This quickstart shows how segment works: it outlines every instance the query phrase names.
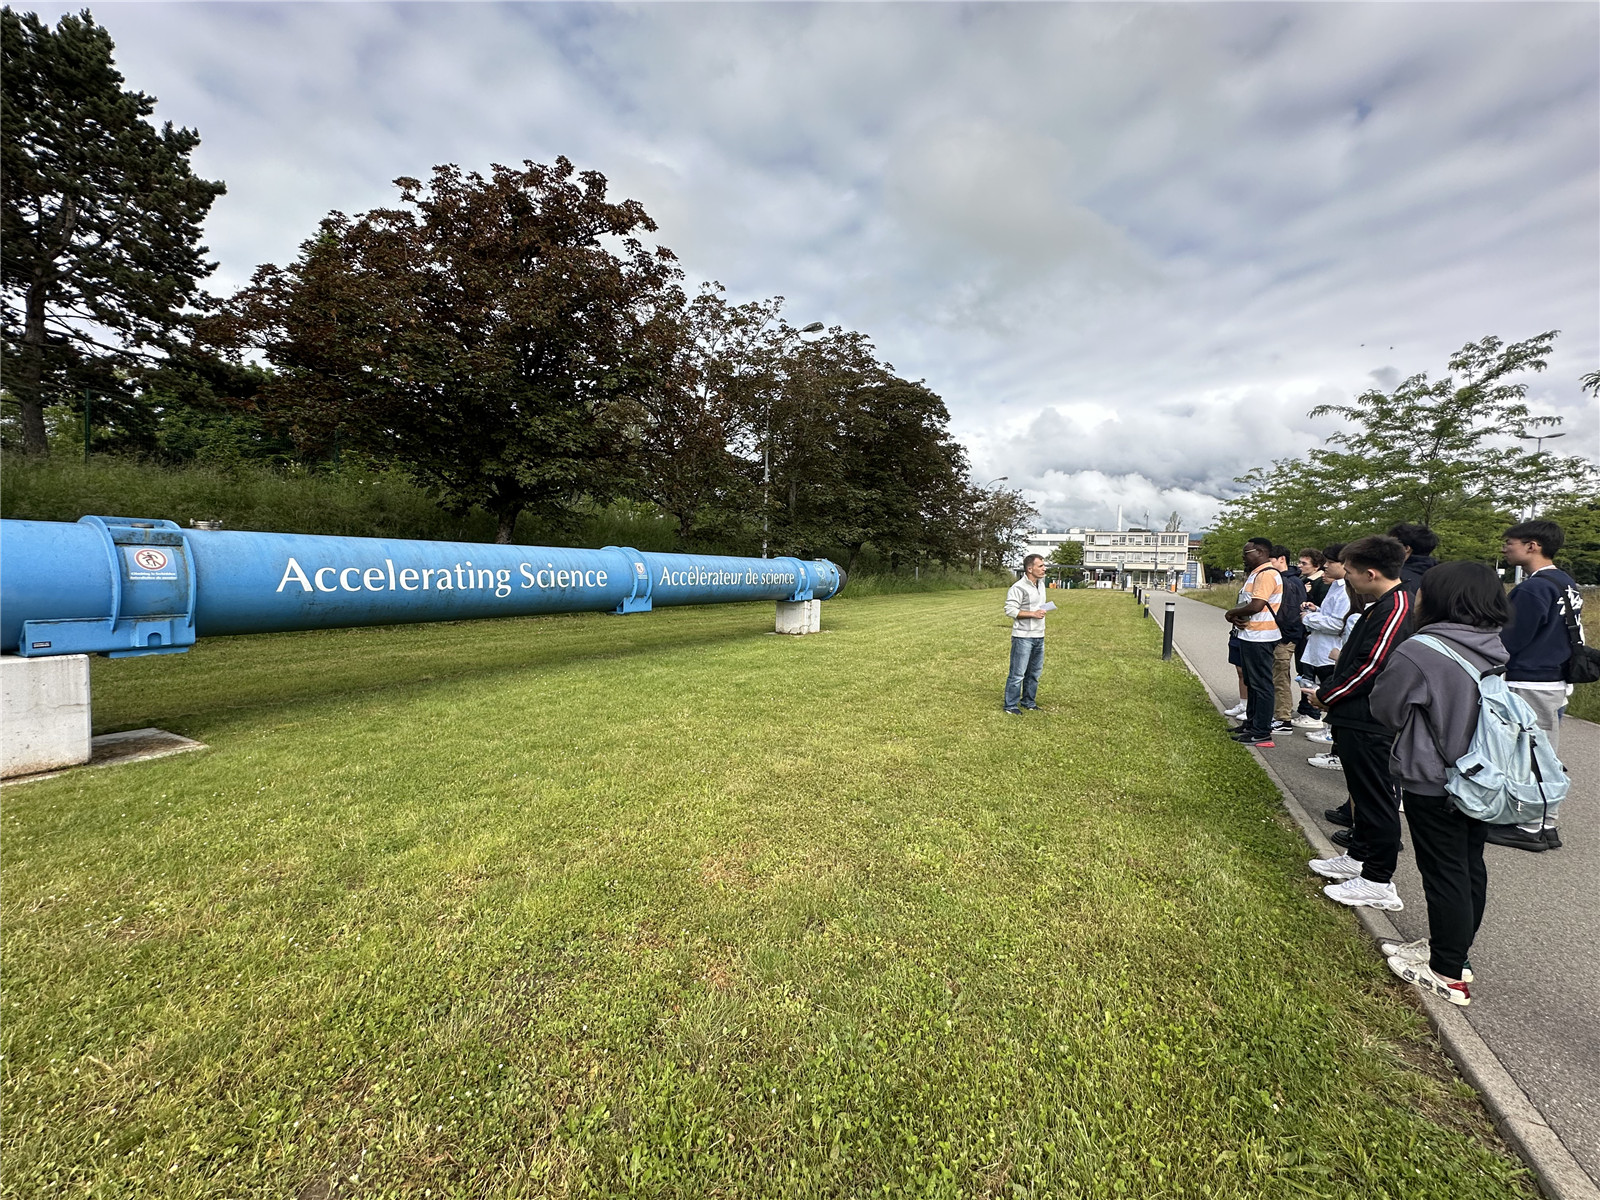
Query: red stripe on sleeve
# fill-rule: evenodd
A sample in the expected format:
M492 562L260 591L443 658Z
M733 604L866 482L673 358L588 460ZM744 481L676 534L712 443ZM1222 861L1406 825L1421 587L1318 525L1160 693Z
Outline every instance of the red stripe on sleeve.
M1410 612L1411 596L1400 588L1395 588L1391 594L1398 594L1397 601L1366 658L1361 665L1352 675L1337 686L1323 694L1321 698L1324 704L1337 703L1340 699L1348 697L1350 693L1379 670L1393 646Z

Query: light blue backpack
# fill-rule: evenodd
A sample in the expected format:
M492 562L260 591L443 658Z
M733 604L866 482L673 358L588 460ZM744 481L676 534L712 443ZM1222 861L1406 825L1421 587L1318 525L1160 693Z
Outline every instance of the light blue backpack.
M1509 689L1501 675L1481 673L1445 643L1423 633L1409 639L1453 659L1475 680L1480 698L1478 723L1467 752L1447 769L1445 786L1457 808L1467 816L1492 824L1531 824L1554 816L1570 785L1564 768L1552 750L1528 703Z

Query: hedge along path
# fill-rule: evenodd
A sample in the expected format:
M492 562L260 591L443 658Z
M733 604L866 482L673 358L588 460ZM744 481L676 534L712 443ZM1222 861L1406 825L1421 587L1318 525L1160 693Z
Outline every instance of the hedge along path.
M5 794L3 1193L114 1196L1432 1196L1443 1182L1474 1198L1535 1194L1348 915L1323 902L1266 776L1221 731L1195 679L1159 657L1159 632L1122 594L1066 593L1051 620L1040 715L1004 717L999 704L1009 632L997 590L829 601L821 637L772 637L770 604L215 640L184 656L96 662L97 719L107 728L156 724L208 742L211 752L35 783Z

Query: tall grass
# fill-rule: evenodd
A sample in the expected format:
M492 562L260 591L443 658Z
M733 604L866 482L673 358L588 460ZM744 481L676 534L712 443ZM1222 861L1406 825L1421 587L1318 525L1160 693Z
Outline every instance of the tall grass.
M925 568L908 573L851 574L843 595L854 598L883 595L923 593L962 590L978 590L1009 586L1014 578L1009 571L985 571L981 573L960 568L941 567Z
M193 520L220 520L227 529L490 543L495 537L495 519L480 509L459 517L440 508L433 496L398 471L361 470L283 473L257 465L163 467L109 455L88 462L58 455L40 462L13 458L0 473L0 513L9 518L72 521L89 514L165 518L186 526ZM555 531L533 513L522 514L514 537L518 543L585 546L624 545L648 552L678 551L674 522L649 506L620 502L585 513L575 530ZM866 556L869 569L850 575L849 596L932 592L1005 586L1012 582L1010 572L936 567L893 573L881 569L881 556Z
M220 520L226 528L334 535L488 542L495 540L495 520L481 508L459 517L440 508L435 497L397 471L361 470L282 473L258 465L162 467L119 457L97 457L88 464L59 456L34 462L13 458L0 473L0 511L9 518L74 521L87 514L166 518L187 526L191 520ZM667 551L675 548L673 521L644 506L618 504L588 513L575 531L555 535L533 513L525 513L517 524L518 542L590 545L626 544L642 550Z

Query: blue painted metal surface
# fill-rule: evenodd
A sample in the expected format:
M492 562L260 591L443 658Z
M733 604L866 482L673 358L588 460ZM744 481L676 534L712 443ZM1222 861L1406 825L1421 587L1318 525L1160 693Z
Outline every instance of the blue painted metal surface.
M92 516L75 523L0 520L0 651L28 656L97 652L115 657L182 651L204 636L584 611L643 612L655 607L748 601L828 599L843 587L844 573L828 560L771 559L649 553L618 546L598 550L185 529L169 521Z

